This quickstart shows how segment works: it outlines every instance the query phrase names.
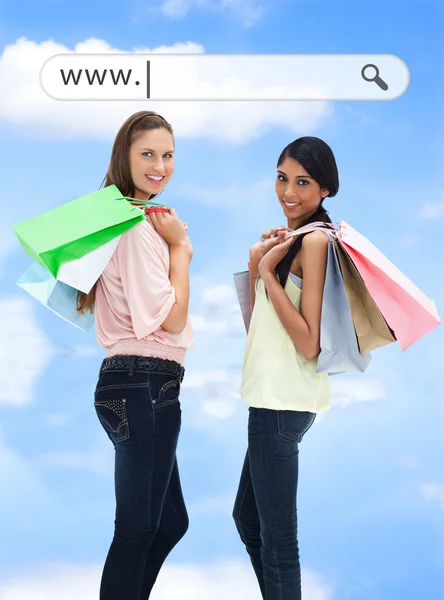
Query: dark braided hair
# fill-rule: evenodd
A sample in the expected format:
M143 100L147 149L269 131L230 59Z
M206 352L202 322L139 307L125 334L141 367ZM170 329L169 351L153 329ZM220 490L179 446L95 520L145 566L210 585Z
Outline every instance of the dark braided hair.
M306 136L298 139L289 144L282 152L277 162L277 169L288 158L297 160L308 173L315 179L322 189L327 188L329 192L328 197L333 197L337 194L339 187L338 169L334 155L329 145L317 137ZM276 267L276 274L281 285L285 288L293 261L302 246L302 241L307 233L297 236L286 254ZM321 221L327 223L332 222L324 206L322 199L316 212L301 223L299 227L312 223Z

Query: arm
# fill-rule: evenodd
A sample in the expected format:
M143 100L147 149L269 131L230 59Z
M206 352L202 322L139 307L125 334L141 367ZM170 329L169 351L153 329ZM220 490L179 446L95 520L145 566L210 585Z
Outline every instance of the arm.
M172 284L169 277L168 263L162 241L150 223L142 222L123 234L117 248L117 258L121 280L130 312L133 328L136 336L139 340L151 334L160 328L166 323L165 331L176 332L183 330L183 313L188 302L186 293L188 277L189 259L188 248L179 247L174 249L170 258L170 272L177 289ZM172 311L174 317L168 319Z
M184 329L186 325L188 315L190 290L189 281L189 263L190 261L188 243L170 246L170 269L169 276L170 282L175 291L175 302L166 318L161 325L164 330L170 333L181 333Z
M250 269L249 271L250 289L251 309L253 310L255 302L255 288L256 280L259 274L258 267L259 262L255 260L251 260L250 256Z
M251 309L253 310L255 301L255 287L257 278L259 274L259 263L268 251L279 244L286 232L291 231L288 228L282 227L270 229L262 234L261 240L255 243L251 248L249 254L250 268L249 272L250 284Z
M303 272L303 289L301 307L301 313L294 307L278 280L273 270L268 268L264 270L262 276L271 301L282 324L296 347L306 360L313 360L320 354L320 326L323 292L326 274L328 243L328 238L322 232L314 232L304 237L301 250L301 264Z
M169 273L164 273L174 296L173 304L160 326L169 333L181 333L186 326L189 306L189 265L192 259L193 251L190 239L187 233L187 225L179 219L174 208L171 208L168 213L151 213L148 218L153 228L169 246Z

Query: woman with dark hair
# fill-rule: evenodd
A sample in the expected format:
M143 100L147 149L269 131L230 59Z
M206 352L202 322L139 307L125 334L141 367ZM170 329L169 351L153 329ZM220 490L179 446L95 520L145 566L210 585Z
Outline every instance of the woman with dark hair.
M277 165L276 195L289 225L268 230L250 250L250 284L253 309L244 359L241 390L242 399L249 407L248 446L233 513L237 529L250 557L264 600L301 600L301 581L297 529L297 493L299 444L319 413L329 409L331 401L327 374L315 372L320 351L320 320L327 261L328 237L320 229L285 239L287 233L313 223L332 223L323 205L324 200L337 194L339 186L337 165L331 149L324 141L314 137L302 137L289 144L280 155Z
M193 251L185 226L172 207L169 212L153 212L143 221L122 235L114 255L89 295L78 293L78 311L95 311L97 341L106 351L96 386L94 403L97 416L115 449L115 487L116 507L114 535L103 570L100 591L100 600L147 600L166 557L187 531L188 517L181 489L176 451L181 424L180 392L186 351L194 343L189 314L189 266ZM104 185L115 184L123 196L133 198L136 205L157 196L170 181L174 170L174 140L172 127L163 117L151 111L141 111L129 117L117 132Z

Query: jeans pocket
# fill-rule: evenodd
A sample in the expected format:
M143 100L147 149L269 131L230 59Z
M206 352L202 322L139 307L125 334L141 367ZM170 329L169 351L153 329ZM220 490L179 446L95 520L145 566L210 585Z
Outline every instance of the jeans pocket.
M292 411L278 410L277 415L278 431L281 436L289 440L294 441L301 442L305 434L313 424L317 414L306 411Z
M178 377L169 373L150 373L149 378L149 386L153 407L155 409L179 402L180 386L181 388L180 382Z
M124 441L129 438L129 428L127 415L126 398L121 399L96 399L94 403L95 409L100 422L111 440L115 443Z

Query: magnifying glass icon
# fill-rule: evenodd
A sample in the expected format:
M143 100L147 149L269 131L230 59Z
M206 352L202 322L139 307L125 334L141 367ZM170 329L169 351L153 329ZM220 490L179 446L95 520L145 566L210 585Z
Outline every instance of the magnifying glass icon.
M367 64L362 68L361 73L362 78L366 81L370 82L374 82L384 91L388 90L388 86L386 82L382 80L379 76L379 69L376 65L372 64ZM366 76L365 72L371 72L371 68L376 73L370 77Z

